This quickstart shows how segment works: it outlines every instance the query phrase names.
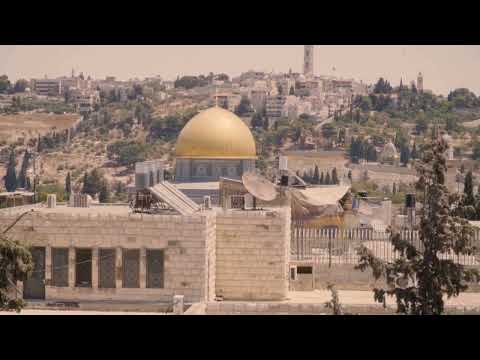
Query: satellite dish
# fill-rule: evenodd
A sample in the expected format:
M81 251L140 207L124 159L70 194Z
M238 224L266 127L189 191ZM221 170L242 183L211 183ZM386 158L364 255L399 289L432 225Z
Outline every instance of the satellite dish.
M242 181L245 187L250 194L259 199L265 201L270 201L274 200L277 196L277 192L273 183L272 183L262 176L253 172L249 172L242 175Z

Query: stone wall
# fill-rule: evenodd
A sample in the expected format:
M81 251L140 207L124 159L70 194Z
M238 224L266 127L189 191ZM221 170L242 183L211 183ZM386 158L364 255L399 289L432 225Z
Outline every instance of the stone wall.
M288 289L288 265L290 249L290 208L280 208L274 210L266 211L218 210L217 215L216 248L216 296L222 296L226 300L280 300L286 297Z
M83 213L79 214L68 213L68 207L58 208L58 212L45 212L40 209L22 218L9 233L12 238L21 240L30 245L46 247L46 300L76 300L159 301L171 302L174 294L185 296L185 303L204 301L214 297L215 271L215 215L213 211L203 212L194 216L130 214L120 215ZM98 289L98 248L116 248L116 289ZM122 261L122 249L140 249L140 288L123 288L121 275ZM146 288L146 249L164 249L164 288ZM53 247L69 248L70 259L68 287L55 287L50 285L52 274L52 266L51 251ZM92 248L92 287L87 288L75 286L75 248ZM0 211L0 228L5 228L17 218L20 212L13 213L7 209Z

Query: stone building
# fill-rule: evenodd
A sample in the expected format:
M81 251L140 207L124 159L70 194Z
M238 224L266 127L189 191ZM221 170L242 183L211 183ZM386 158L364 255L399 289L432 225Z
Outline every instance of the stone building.
M261 211L244 211L240 209L223 209L201 210L185 215L169 212L155 214L133 213L129 207L114 205L109 206L71 207L57 204L50 208L41 204L0 210L0 226L4 228L19 220L9 232L10 237L21 241L32 247L35 266L32 276L23 283L18 281L16 286L26 300L35 299L51 301L111 301L119 303L141 302L170 304L174 295L184 295L186 303L213 301L217 295L226 300L281 300L286 297L288 289L288 267L290 240L290 208L265 209Z
M217 181L222 176L237 179L241 178L242 174L255 168L256 148L254 139L247 125L237 116L231 112L219 107L214 107L201 112L189 121L182 130L178 138L175 150L176 157L175 172L175 180L180 183L187 182L206 182Z

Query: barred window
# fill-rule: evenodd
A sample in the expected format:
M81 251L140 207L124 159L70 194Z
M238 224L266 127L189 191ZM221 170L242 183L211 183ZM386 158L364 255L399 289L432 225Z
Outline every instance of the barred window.
M99 288L116 288L115 268L116 258L116 253L115 249L99 249Z
M123 249L123 288L140 288L139 282L140 264L139 258L140 259L139 249L132 250L130 249Z
M92 249L76 249L75 260L75 287L92 287Z
M147 250L146 254L147 260L147 288L164 288L164 250Z
M68 287L69 261L69 248L52 248L52 285L59 287Z

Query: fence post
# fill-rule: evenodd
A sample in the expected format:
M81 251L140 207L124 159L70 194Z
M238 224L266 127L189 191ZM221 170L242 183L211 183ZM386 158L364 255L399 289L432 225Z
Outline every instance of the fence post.
M328 241L329 263L329 268L331 268L331 261L332 251L332 247L331 240L332 242L331 235L331 229L328 229Z

